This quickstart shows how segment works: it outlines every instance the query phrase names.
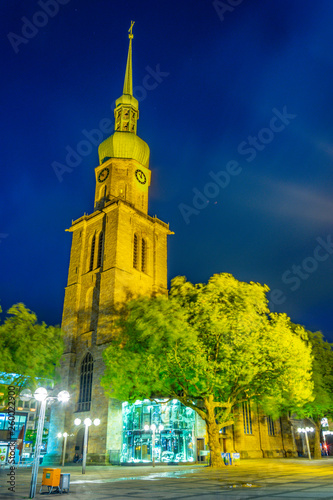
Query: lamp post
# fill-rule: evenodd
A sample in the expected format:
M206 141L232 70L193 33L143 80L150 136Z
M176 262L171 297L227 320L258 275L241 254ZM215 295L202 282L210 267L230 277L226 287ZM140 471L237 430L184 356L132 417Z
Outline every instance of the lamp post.
M315 429L311 427L308 427L304 428L299 428L297 429L299 433L304 433L305 435L305 437L307 449L309 460L311 460L311 455L308 438L308 432L314 432Z
M152 430L152 464L154 468L155 466L155 439L156 425L154 424L150 425L152 426L146 425L144 426L144 430L147 431L150 429ZM161 423L158 428L159 431L161 432L164 428L164 427Z
M41 450L42 438L46 405L47 401L53 401L57 400L63 403L68 402L70 396L67 391L63 391L59 392L58 396L48 396L47 390L43 387L39 387L32 396L31 390L26 389L20 393L20 400L27 401L33 398L40 403L40 407L39 416L36 439L35 448L34 458L32 466L32 473L29 498L31 499L35 498L37 484L37 480L39 464L40 448Z
M64 433L58 433L57 437L59 438L64 437L63 449L62 460L62 466L64 466L65 460L66 449L67 443L67 439L68 435L65 431Z
M85 474L86 462L87 455L88 437L88 431L89 427L93 424L90 418L86 418L83 423L84 423L85 427L84 438L83 449L82 470L82 474ZM81 424L81 419L78 418L74 420L74 424L78 426ZM96 427L100 424L100 419L96 418L93 422Z

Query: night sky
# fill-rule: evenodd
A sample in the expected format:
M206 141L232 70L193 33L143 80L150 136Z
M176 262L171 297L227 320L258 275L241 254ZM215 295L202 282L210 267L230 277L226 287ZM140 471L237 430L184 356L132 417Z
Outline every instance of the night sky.
M327 339L333 342L333 28L333 2L329 0L312 1L302 0L225 0L226 10L210 1L136 1L84 0L20 1L3 2L1 21L1 192L0 247L1 267L0 304L4 311L16 302L23 302L48 324L60 324L70 253L71 235L65 232L73 220L93 211L95 181L94 169L98 164L96 137L89 141L86 136L106 118L113 120L114 100L121 95L128 47L127 30L134 19L133 62L134 94L139 101L138 135L150 145L152 178L149 213L168 223L175 234L169 238L168 278L184 274L191 282L206 282L214 273L229 272L239 280L266 283L271 289L271 309L287 314L310 330L321 330ZM65 163L68 151L78 151L74 164ZM59 174L59 163L68 170ZM100 131L103 139L110 135Z

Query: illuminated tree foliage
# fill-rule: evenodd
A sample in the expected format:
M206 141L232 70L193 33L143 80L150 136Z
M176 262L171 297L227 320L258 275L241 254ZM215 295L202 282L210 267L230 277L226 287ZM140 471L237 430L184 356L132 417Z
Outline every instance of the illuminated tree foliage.
M43 322L39 324L35 313L26 308L24 304L20 303L12 306L7 312L7 317L0 326L0 364L1 380L16 386L23 386L33 382L36 378L51 379L55 376L55 369L62 354L63 350L62 332L59 327L48 326ZM13 379L13 374L19 375Z
M307 402L300 413L301 415L305 416L311 420L315 428L315 439L314 458L317 459L321 458L320 439L321 419L325 417L329 418L333 418L333 357L332 344L325 341L321 332L311 332L307 331L308 337L308 345L312 347L313 363L313 377L314 389L313 393L314 397L313 401Z
M173 279L169 297L138 298L127 304L123 318L120 322L121 332L116 335L112 343L104 352L106 368L102 383L109 396L133 402L138 399L162 397L175 398L185 405L194 409L206 423L212 467L223 467L219 442L219 429L234 423L233 409L243 401L251 400L269 403L274 400L275 409L301 406L312 398L311 366L311 348L302 340L308 337L303 327L297 327L296 333L291 327L287 315L270 313L266 296L268 288L259 284L239 282L231 274L220 274L212 277L207 284L192 284L183 277Z

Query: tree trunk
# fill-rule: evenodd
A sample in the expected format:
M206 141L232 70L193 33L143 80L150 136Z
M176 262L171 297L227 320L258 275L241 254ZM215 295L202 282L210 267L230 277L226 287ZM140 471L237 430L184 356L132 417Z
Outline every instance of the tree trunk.
M204 403L207 410L205 421L207 428L208 441L208 445L210 450L211 462L211 467L217 468L221 468L225 466L224 462L221 455L221 451L219 439L219 427L216 423L215 414L215 406L213 402L213 398L210 396L207 398L205 398Z
M314 420L315 428L314 447L314 459L320 459L322 458L321 454L320 441L320 435L321 423L321 419L317 420Z

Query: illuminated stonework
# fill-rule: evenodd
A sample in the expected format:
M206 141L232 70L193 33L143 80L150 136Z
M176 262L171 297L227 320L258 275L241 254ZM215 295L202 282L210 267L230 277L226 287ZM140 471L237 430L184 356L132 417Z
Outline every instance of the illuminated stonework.
M132 33L130 39L123 94L116 102L115 115L115 132L99 146L100 165L95 168L96 182L94 212L75 220L69 230L73 234L67 286L65 292L62 327L65 333L66 351L62 361L62 388L71 388L71 399L65 417L54 409L52 417L49 448L49 455L60 455L59 442L51 438L61 430L77 434L68 440L68 455L80 454L82 447L82 429L73 428L74 416L100 418L101 424L97 429L91 428L89 439L89 456L91 460L104 461L110 450L120 450L122 437L121 402L106 399L99 382L104 366L102 354L112 335L116 308L129 298L140 295L167 294L167 237L171 232L168 224L148 215L148 195L151 177L149 166L149 146L137 136L138 102L133 96L132 73ZM82 372L88 352L90 370L93 365L92 377Z

